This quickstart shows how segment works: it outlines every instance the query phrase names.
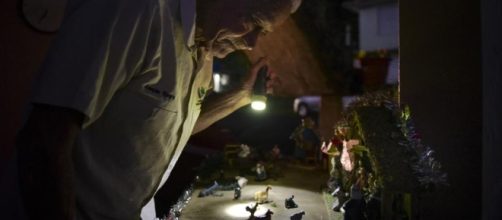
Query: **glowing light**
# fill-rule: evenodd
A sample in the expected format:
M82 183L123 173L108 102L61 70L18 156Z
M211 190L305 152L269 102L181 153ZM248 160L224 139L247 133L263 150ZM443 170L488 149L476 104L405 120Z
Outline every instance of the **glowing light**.
M221 91L220 80L221 82L221 77L219 73L214 73L213 76L214 86L214 90L215 92L219 92Z
M251 106L254 110L261 111L265 109L266 109L266 103L262 101L253 101L251 104Z
M227 208L226 207L225 213L229 215L230 216L239 218L248 217L249 217L250 214L247 210L246 212L246 207L250 207L250 208L254 206L254 203L249 203L247 204L238 204L232 205ZM256 212L255 211L255 216L261 216L265 215L268 209L264 207L260 206L258 206Z
M223 86L228 85L230 80L228 75L226 74L221 74L221 75L220 79L221 78L220 82L221 80L221 85Z
M251 105L252 109L259 111L265 110L266 109L266 105L267 97L262 95L253 95Z

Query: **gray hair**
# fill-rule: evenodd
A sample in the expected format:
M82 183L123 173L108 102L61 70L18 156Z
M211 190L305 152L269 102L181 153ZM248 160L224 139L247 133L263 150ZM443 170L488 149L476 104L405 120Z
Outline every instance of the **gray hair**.
M302 0L291 0L292 7L290 12L291 14L295 12L296 12L296 11L299 7L301 4Z
M303 0L249 0L250 5L249 9L254 15L254 16L262 18L271 18L274 16L273 13L282 10L288 9L291 14L297 11L302 1ZM290 8L285 8L285 6L290 6Z

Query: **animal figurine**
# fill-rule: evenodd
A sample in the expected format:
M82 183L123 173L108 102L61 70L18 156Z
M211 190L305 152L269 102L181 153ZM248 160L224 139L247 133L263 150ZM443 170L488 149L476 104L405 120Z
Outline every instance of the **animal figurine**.
M199 197L205 197L211 195L217 190L218 190L219 186L219 184L215 181L214 180L214 184L208 188L201 190L198 196Z
M262 204L260 203L264 203L268 201L268 193L270 189L272 189L270 185L267 186L265 191L261 191L255 192L254 197L254 198L256 202Z
M296 208L299 206L295 203L294 199L294 195L293 195L289 198L285 199L285 206L287 209Z
M240 199L241 195L241 189L240 187L236 187L234 190L234 200Z
M290 216L290 220L302 220L303 216L304 214L305 216L305 212L303 211L296 213Z
M254 220L271 220L271 216L274 214L269 208L266 213L264 213L266 214L262 216L258 216L254 217Z
M255 203L254 207L252 207L246 206L246 211L250 212L251 215L250 215L249 219L251 220L255 218L254 214L256 211L259 204L257 203Z

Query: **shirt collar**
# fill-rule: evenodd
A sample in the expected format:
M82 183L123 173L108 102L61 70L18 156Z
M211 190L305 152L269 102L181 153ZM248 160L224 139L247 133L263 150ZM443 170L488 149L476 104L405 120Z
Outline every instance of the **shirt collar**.
M182 25L184 39L188 47L191 48L195 45L194 34L195 36L195 29L196 7L196 0L180 0L181 21Z

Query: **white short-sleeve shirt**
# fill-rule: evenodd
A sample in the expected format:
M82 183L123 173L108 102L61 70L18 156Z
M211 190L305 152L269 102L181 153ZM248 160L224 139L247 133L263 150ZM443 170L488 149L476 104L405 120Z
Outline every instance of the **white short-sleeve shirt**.
M193 46L195 14L195 0L80 0L69 3L67 16L43 65L34 92L33 102L71 108L81 112L86 116L83 129L75 143L74 154L78 219L138 219L142 208L151 198L162 183L166 180L188 139L200 112L200 105L211 83L212 62L209 57L201 63Z

